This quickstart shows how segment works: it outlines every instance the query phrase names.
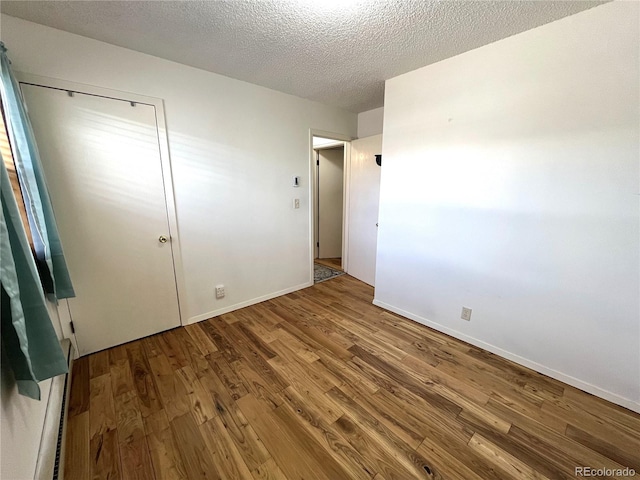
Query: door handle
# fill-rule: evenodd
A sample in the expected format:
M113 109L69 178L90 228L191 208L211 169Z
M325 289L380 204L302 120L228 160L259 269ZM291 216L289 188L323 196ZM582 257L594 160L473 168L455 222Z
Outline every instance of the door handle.
M158 240L159 240L160 243L167 243L168 241L168 237L163 235L161 235Z

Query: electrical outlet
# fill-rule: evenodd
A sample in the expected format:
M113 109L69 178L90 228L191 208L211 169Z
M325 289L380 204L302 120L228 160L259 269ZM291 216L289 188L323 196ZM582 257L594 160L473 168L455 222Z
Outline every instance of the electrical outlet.
M215 290L216 298L219 299L223 298L225 295L225 286L223 285L217 285L215 288Z
M472 309L465 307L462 308L461 319L468 321L472 320L471 319L471 317Z
M295 209L299 209L300 207L300 200L296 198L293 202L293 208Z

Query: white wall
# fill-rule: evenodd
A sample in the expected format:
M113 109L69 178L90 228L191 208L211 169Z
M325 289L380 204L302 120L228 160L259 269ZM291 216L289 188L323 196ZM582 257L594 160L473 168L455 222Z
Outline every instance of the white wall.
M308 284L310 277L309 132L310 128L354 137L357 129L357 116L352 113L204 71L3 15L2 20L2 37L15 70L160 98L165 102L186 292L180 303L187 308L187 322L200 320L272 295ZM226 285L226 299L215 300L214 288L218 284ZM292 177L298 175L303 179L300 189L291 187ZM293 210L293 198L301 198L300 210Z
M358 138L362 138L382 134L383 132L383 119L384 107L380 107L375 109L363 112L358 114L358 120L357 133Z
M614 2L597 7L387 81L386 85L380 215L375 303L628 407L640 412L639 225L639 7L637 2ZM470 323L460 319L462 305L474 309Z

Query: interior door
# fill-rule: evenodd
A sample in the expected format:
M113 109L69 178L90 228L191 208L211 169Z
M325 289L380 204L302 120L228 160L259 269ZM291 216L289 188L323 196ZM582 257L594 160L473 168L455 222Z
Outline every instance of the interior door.
M155 110L154 106L79 93L70 94L66 91L23 83L22 87L38 144L65 253L77 297L68 300L80 355L91 353L178 326L180 321Z
M376 164L374 155L382 153L382 134L357 140L352 142L349 199L349 229L348 256L349 260L348 273L370 285L374 286L375 276L377 241L377 228L379 205L381 167Z
M318 150L318 202L318 258L342 258L343 201L344 165L344 146L334 148Z

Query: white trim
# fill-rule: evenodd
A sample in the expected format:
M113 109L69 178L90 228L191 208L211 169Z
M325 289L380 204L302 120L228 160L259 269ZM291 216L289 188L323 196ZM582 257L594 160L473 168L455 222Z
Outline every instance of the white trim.
M333 139L339 142L344 142L344 160L343 211L342 268L346 273L347 257L347 252L346 245L348 238L347 206L349 195L348 171L350 171L350 164L351 142L355 138L342 134L325 131L311 128L309 131L309 172L308 179L310 187L309 190L309 222L310 244L309 253L310 257L309 268L309 282L313 286L314 278L314 264L316 248L315 229L314 225L316 206L316 197L315 193L316 187L315 150L325 148L324 145L314 149L313 140L314 136Z
M64 476L66 453L66 444L68 425L69 402L70 400L72 380L72 375L75 359L79 358L78 356L78 352L72 347L69 364L69 371L67 379L67 387L65 393L65 408L62 413L64 416L62 426L62 432L60 452L58 473L59 473L58 478L64 480Z
M275 292L270 293L263 296L252 299L219 309L202 314L189 318L186 324L190 324L195 323L228 313L236 310L260 303L268 300L300 290L314 285L313 280L293 287L288 288Z
M184 320L187 316L186 307L186 291L181 253L178 225L169 148L165 116L164 103L162 99L80 83L19 72L15 72L18 82L38 86L71 91L153 106L155 108L157 129L166 206L175 277L177 302L179 307L180 324L185 325Z
M343 168L343 217L342 240L342 255L341 264L342 270L346 273L348 273L349 229L350 203L351 154L351 143L346 141L344 145Z
M584 391L636 412L640 414L640 402L635 401L618 395L576 378L545 366L480 340L424 318L378 300L374 299L372 304L395 313L438 331L446 334L486 350L521 365L529 368Z
M317 196L318 176L319 151L312 147L311 154L312 159L311 164L311 175L310 192L309 190L311 214L310 217L311 232L312 255L311 278L314 278L314 268L313 263L319 256L319 234L318 230L319 214L319 205Z
M175 193L173 183L172 166L171 164L164 106L164 100L158 99L159 104L155 105L156 109L156 117L158 128L159 147L161 153L162 169L170 237L174 267L174 271L180 319L180 323L184 326L184 320L187 316L186 306L187 296L181 252L181 248L175 199Z
M22 72L14 72L19 83L24 83L32 85L64 90L93 95L131 102L146 104L152 106L156 106L162 103L162 99L111 89L54 78L41 76Z
M316 136L335 140L337 141L350 142L356 138L350 136L338 133L325 131L311 128L310 131L310 143L312 151L313 149L313 136Z
M53 476L57 447L58 433L62 414L64 416L63 423L63 427L66 423L66 411L62 412L63 399L67 398L70 387L71 372L74 355L69 349L70 345L69 339L65 339L60 342L69 368L69 373L65 375L58 375L52 379L47 404L42 434L38 454L34 479L39 480L50 480ZM62 448L64 448L64 431L63 429ZM67 379L67 389L65 392L65 379Z

